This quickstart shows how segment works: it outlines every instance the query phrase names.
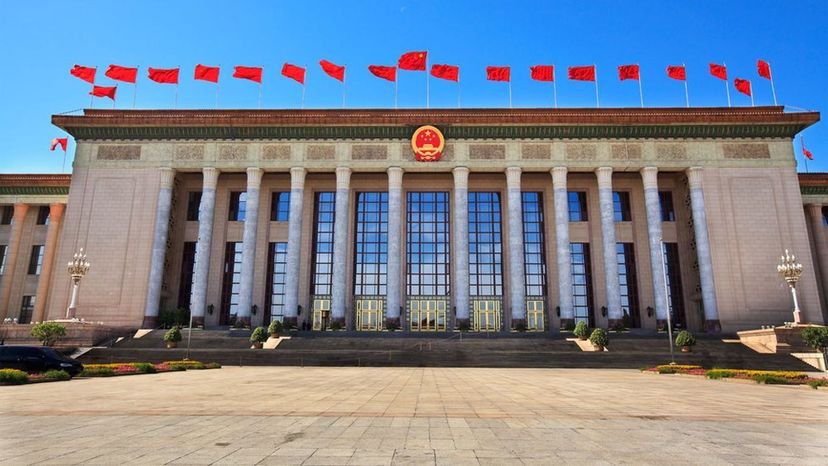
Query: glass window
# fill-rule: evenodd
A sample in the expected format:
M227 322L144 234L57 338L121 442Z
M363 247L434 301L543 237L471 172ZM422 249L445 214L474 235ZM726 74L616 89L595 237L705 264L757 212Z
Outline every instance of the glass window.
M335 206L335 192L317 192L315 199L315 220L314 224L311 287L311 295L330 295L332 283L333 252L334 236Z
M39 225L48 225L50 218L50 206L39 206L36 224Z
M617 222L631 221L631 213L629 192L613 192L614 221Z
M588 221L586 198L586 192L568 191L569 222L575 222Z
M685 320L684 305L680 269L678 243L663 243L663 250L665 263L668 298L669 309L673 326L680 328L685 327Z
M199 214L200 206L202 195L202 191L197 191L193 192L188 192L187 221L199 221Z
M356 204L355 267L354 294L358 296L386 295L388 230L388 192L362 192L357 194Z
M468 192L469 275L470 296L503 296L501 219L500 193L494 192Z
M286 222L289 220L290 199L290 192L272 192L271 213L271 221Z
M449 196L447 192L407 192L406 197L406 295L411 296L448 296L450 292L450 237Z
M821 210L822 214L822 225L824 226L828 226L828 206L823 206Z
M220 325L232 325L238 312L241 273L241 269L243 242L226 242L225 258L222 293L222 311L220 317Z
M28 271L28 275L39 275L42 269L43 257L45 246L43 245L33 245L32 248L32 253L31 253Z
M268 305L270 312L270 321L283 321L285 312L284 307L286 279L287 255L287 242L274 242L269 245L269 272L270 279L268 283Z
M675 222L675 215L673 203L672 192L668 191L660 191L659 195L661 218L662 222Z
M12 222L14 214L14 205L3 205L0 214L0 225L10 225Z
M524 241L525 285L525 296L545 296L547 280L545 259L544 214L542 192L522 192L522 213Z
M184 244L182 261L180 275L178 302L178 308L189 309L194 273L196 242L185 242Z
M616 248L622 312L631 320L626 324L635 327L640 327L640 319L637 288L637 280L635 264L634 246L633 243L617 243Z
M0 275L3 275L5 271L6 254L7 250L7 246L5 245L0 245Z
M230 192L230 203L228 217L228 221L245 221L246 209L247 192Z
M590 252L588 243L570 243L571 263L571 274L573 294L573 304L575 322L584 321L591 327L593 326L593 313Z
M31 323L31 319L33 314L35 303L36 297L28 295L27 296L23 296L20 313L18 319L18 323L22 324L26 324Z

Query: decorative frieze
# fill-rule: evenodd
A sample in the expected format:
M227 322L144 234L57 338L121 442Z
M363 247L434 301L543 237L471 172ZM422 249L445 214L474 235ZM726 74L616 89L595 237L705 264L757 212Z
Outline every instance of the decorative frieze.
M176 146L175 150L174 159L184 161L194 161L203 160L205 151L204 145L191 145L180 145Z
M140 160L141 156L141 145L102 145L98 147L97 160L126 161L131 161Z
M566 159L571 160L581 161L588 160L597 160L598 154L598 147L594 144L565 144Z
M723 154L725 158L734 159L767 159L771 158L769 144L759 143L727 143L722 145Z
M262 160L271 161L289 161L291 157L291 149L290 145L286 144L280 144L276 145L264 145L262 155Z
M668 161L679 161L687 159L687 155L686 146L679 144L669 144L656 144L656 156L657 160Z
M613 160L640 160L642 157L642 148L641 144L631 144L626 143L622 144L611 144L611 156Z
M238 161L247 159L247 153L249 145L245 144L233 144L231 145L223 145L219 146L219 155L218 159L225 161Z
M308 145L306 152L306 160L335 160L335 155L336 149L335 145Z
M521 158L525 160L547 160L551 159L551 155L552 153L550 144L521 144Z
M388 149L387 145L380 145L372 144L368 145L364 144L360 144L351 146L351 160L386 160L388 157Z
M505 158L506 146L503 144L469 144L469 160L504 160Z

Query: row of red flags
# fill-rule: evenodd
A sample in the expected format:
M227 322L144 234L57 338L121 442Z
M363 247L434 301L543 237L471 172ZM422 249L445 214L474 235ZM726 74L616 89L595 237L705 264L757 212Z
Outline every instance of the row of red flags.
M368 69L374 76L394 82L397 78L397 70L426 71L428 52L407 52L401 56L396 66L369 65ZM97 68L76 65L69 71L72 75L93 84L93 89L89 94L99 97L107 97L114 100L117 90L115 86L95 86ZM110 65L104 74L113 80L130 83L136 83L139 68ZM178 84L180 68L162 69L149 67L148 78L153 81L164 84ZM567 67L568 80L585 81L597 81L596 65ZM433 77L459 82L459 66L444 64L432 64L430 73ZM263 67L235 66L232 77L262 83ZM551 82L555 82L555 72L554 65L537 65L530 67L530 76L532 80ZM194 71L194 79L218 83L221 68L197 64ZM487 66L486 71L487 79L492 81L511 82L511 66ZM326 74L335 79L344 82L346 68L326 60L320 60L319 65ZM282 67L281 74L304 85L306 68L286 63ZM635 64L617 66L619 80L640 80L640 66ZM686 81L687 77L685 65L667 67L667 76L672 79ZM734 85L739 92L750 96L752 92L751 83L748 79L734 78ZM709 64L709 71L712 76L728 81L726 65ZM772 79L770 64L758 59L757 68L759 76L768 79Z

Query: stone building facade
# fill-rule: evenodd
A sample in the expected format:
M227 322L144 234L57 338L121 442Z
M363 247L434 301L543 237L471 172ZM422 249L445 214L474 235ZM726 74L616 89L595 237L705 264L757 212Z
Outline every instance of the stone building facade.
M785 248L795 252L805 268L799 290L805 321L824 323L828 269L826 226L828 179L823 175L797 175L792 136L820 119L818 113L784 113L781 107L749 108L373 110L192 110L170 111L86 110L82 116L56 115L52 121L77 140L68 206L56 250L58 263L65 263L78 248L84 247L93 266L82 285L77 316L118 326L153 327L161 309L189 308L197 325L266 324L274 318L302 328L345 328L359 330L449 331L468 327L471 331L557 331L583 319L593 326L656 329L671 324L699 331L732 331L791 320L790 293L774 269ZM422 125L433 125L446 137L440 160L418 161L411 145L412 134ZM71 291L64 274L51 274L44 316L54 318L64 315ZM0 226L0 244L11 244L20 231ZM16 314L16 290L3 304L7 315ZM18 289L3 277L2 288Z

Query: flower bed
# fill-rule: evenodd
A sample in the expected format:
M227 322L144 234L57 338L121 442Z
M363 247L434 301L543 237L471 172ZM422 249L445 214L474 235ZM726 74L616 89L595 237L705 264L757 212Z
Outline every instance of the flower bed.
M141 362L135 363L88 364L84 366L84 370L77 376L82 377L103 377L121 375L143 374L176 371L220 368L221 366L216 363L210 363L206 364L201 362L188 360L189 361L168 361L157 364L145 363Z
M728 379L747 380L752 380L758 384L808 385L815 389L819 387L828 387L828 378L813 378L802 372L788 371L770 371L714 368L708 370L696 365L683 365L667 364L642 369L643 372L649 372L661 374L680 374L702 376L714 380Z
M2 369L0 372L0 385L16 385L32 383L59 381L69 380L71 378L69 374L62 370L51 370L44 373L31 374L15 369Z

